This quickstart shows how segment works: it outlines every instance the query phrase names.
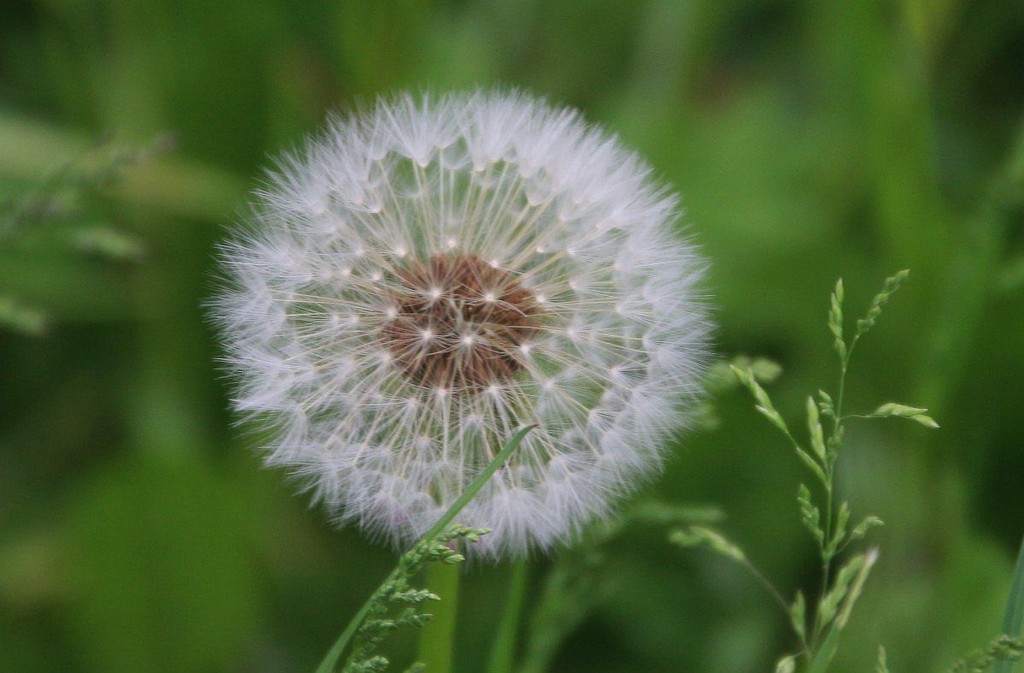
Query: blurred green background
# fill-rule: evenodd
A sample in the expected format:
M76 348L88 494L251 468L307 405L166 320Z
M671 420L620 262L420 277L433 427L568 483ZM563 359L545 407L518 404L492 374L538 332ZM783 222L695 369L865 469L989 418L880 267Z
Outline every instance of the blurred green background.
M835 385L836 367L825 320L829 290L840 275L846 282L848 315L860 314L887 274L908 266L914 273L855 355L847 397L850 408L867 410L890 399L931 408L941 431L898 421L854 426L841 462L842 492L858 514L877 513L888 525L874 535L882 556L843 640L835 671L871 670L878 643L886 646L893 672L937 671L997 633L1024 521L1024 4L1016 0L446 0L301 2L294 0L5 0L0 5L0 529L0 671L174 672L311 671L347 620L396 558L351 530L335 531L279 473L261 469L253 436L231 426L213 339L200 307L214 284L213 246L240 217L269 157L297 145L331 110L398 89L444 90L494 84L523 87L582 110L641 151L683 195L687 221L712 263L710 278L721 354L766 354L786 368L771 392L785 415L799 415L807 393ZM745 571L709 554L670 548L663 527L633 530L607 551L598 603L557 651L555 671L763 671L794 644L783 616ZM798 521L794 498L802 469L782 441L738 392L716 400L722 427L684 438L663 477L637 497L720 506L728 515L722 526L787 594L817 585L815 550ZM509 568L473 567L464 583L456 666L464 673L480 669L499 617ZM532 567L535 588L555 561L539 558ZM405 636L392 650L407 657L413 640Z

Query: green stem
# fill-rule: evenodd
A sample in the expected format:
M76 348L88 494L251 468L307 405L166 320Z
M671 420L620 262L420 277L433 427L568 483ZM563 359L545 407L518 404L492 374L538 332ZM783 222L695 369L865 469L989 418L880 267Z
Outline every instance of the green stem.
M842 359L837 395L837 399L834 411L834 431L838 432L843 419L842 411L845 393L845 384L848 368L854 351L861 335L857 332L852 338L846 350L845 355Z
M498 453L485 470L481 472L439 520L413 546L413 550L421 542L435 538L445 530L458 514L504 464L521 443L525 437L537 425L530 425L518 431L503 449ZM368 614L376 598L401 570L401 563L378 588L367 602L363 605L321 662L315 673L333 673L340 657Z
M835 449L831 449L825 465L827 481L824 485L825 495L824 537L821 548L822 552L822 564L820 597L824 597L828 592L831 579L831 566L834 554L830 553L826 554L826 548L830 545L833 532L833 497L834 461L832 457ZM845 394L846 377L851 356L859 338L859 334L853 337L842 358L833 418L833 431L828 445L842 437L843 417L842 412ZM814 628L811 634L808 656L817 651L820 637L826 625L823 620L820 608L816 611Z
M832 475L830 470L828 474L829 480L826 489L825 501L826 511L824 522L824 536L822 564L821 590L819 598L823 598L827 595L831 578L831 572L832 554L825 552L826 547L830 544L832 533L833 497L831 485ZM822 617L820 601L815 617L815 629L811 639L812 645L811 650L816 650L820 636L826 625Z
M791 614L790 606L786 601L780 592L761 570L755 565L744 555L740 563L746 568L768 593L782 610L787 619L791 619ZM805 637L798 633L796 634L801 641L801 645L805 650L808 645Z
M513 564L508 597L506 601L506 605L493 647L487 673L511 673L514 669L514 663L520 617L524 601L528 575L528 563L524 560L519 560Z
M458 592L460 581L460 567L454 564L439 563L429 566L426 572L426 587L443 599L436 602L432 611L432 619L424 624L421 630L417 661L423 664L430 673L450 673L452 666L457 618Z

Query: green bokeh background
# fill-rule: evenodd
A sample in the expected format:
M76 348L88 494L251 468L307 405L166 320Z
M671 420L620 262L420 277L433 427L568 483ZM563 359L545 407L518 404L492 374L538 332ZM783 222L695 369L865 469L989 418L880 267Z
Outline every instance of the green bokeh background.
M770 356L786 369L771 390L783 414L798 415L809 392L835 383L836 368L825 321L829 291L839 275L846 283L849 313L860 313L885 276L907 266L914 272L855 356L847 400L864 411L890 399L930 408L942 430L895 422L854 426L841 464L842 492L858 513L878 513L888 524L874 535L882 557L845 634L835 671L870 671L878 643L886 646L893 673L938 671L997 632L1024 523L1024 5L1016 0L446 0L301 2L297 0L4 0L0 7L0 196L7 208L55 192L55 209L0 232L0 296L46 314L44 334L0 333L0 671L169 672L309 671L396 557L350 530L336 531L276 472L261 469L254 436L233 429L201 305L214 283L213 246L238 219L268 157L295 146L331 111L399 89L443 90L495 84L522 87L580 109L642 152L683 195L687 224L713 263L707 288L714 298L718 351ZM758 671L794 646L783 617L749 576L720 557L670 548L662 528L635 530L609 551L603 600L559 651L556 671ZM720 506L728 515L722 526L787 594L817 584L814 550L797 518L794 496L803 473L788 448L739 393L718 400L721 428L687 437L672 455L666 474L637 497ZM500 614L509 568L471 568L462 590L457 670L480 671ZM85 175L115 148L147 146L165 132L176 136L177 148L126 168L113 180L46 191L63 166ZM98 228L131 237L143 254L113 260L77 249L76 232ZM408 658L413 640L398 638L393 651ZM539 583L552 560L536 560L533 581Z

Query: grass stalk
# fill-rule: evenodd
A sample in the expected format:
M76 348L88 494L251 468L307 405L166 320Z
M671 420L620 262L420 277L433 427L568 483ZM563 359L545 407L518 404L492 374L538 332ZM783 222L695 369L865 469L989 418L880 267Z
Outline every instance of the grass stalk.
M518 447L526 436L535 426L531 425L519 430L491 462L474 480L446 512L420 539L417 544L437 537L448 528L458 514L483 487ZM316 669L316 673L333 673L340 658L370 611L376 598L401 570L401 562L398 567L392 571L380 586L360 609Z

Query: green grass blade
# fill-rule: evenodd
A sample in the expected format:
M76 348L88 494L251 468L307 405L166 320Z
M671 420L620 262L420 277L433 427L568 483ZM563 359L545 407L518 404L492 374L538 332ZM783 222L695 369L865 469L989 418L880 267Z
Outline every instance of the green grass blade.
M449 526L458 514L484 486L498 469L502 466L521 443L528 432L537 426L531 425L518 431L508 443L496 456L483 472L470 484L464 492L445 513L420 539L416 544L437 537ZM357 613L316 669L316 673L333 673L339 659L371 609L374 598L380 590L379 587ZM387 583L399 570L395 569L383 583Z
M518 431L508 443L496 456L483 472L481 472L439 520L422 536L421 540L428 540L441 534L453 521L458 514L486 484L495 473L502 467L509 457L518 447L530 431L537 426L529 425Z
M498 633L494 643L488 668L488 673L512 673L514 667L515 655L522 609L525 597L528 577L528 566L526 560L519 560L513 565L505 611L499 624Z
M1024 628L1024 539L1021 546L1018 556L1003 624L1003 633L1012 637L1020 637ZM1001 659L994 664L993 673L1012 673L1016 662Z

